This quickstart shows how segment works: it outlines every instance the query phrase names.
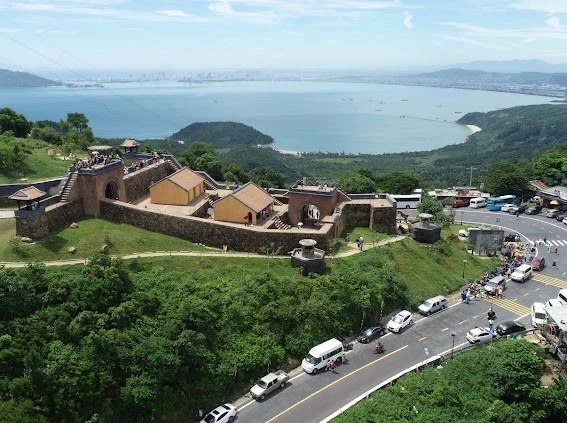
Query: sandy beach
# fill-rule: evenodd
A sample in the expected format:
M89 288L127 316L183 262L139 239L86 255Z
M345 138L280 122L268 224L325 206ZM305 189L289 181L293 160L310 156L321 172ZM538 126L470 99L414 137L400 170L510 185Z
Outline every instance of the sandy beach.
M473 134L482 130L481 128L475 125L464 125L467 127L471 130L472 134Z

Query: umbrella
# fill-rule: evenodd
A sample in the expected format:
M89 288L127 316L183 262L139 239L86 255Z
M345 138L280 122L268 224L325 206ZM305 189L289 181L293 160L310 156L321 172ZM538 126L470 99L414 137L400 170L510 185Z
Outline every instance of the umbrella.
M553 200L549 202L551 203L549 204L554 205L559 205L559 202L557 200Z

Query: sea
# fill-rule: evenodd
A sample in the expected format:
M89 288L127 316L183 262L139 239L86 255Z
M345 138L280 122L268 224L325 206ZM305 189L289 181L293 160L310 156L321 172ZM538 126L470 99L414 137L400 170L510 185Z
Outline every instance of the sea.
M235 81L202 83L175 81L153 81L147 82L106 83L99 87L53 87L0 89L0 107L10 107L30 120L65 120L68 113L78 112L85 114L96 137L108 138L159 139L168 137L193 122L228 121L241 122L273 137L275 142L270 146L284 152L321 152L359 154L375 154L431 150L444 146L464 142L473 131L455 121L468 112L482 112L522 105L550 103L554 98L509 93L430 87L390 85L347 82L296 81Z

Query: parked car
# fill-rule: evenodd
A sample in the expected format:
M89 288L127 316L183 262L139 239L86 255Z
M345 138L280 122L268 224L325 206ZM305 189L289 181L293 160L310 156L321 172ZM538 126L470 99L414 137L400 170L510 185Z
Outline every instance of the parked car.
M498 287L502 289L502 291L506 288L506 284L507 280L504 276L499 275L492 278L484 285L484 289L486 293L492 294L494 290L494 289Z
M489 328L476 327L473 329L469 330L466 336L468 341L472 344L479 344L488 342L496 336L494 332L491 335Z
M565 218L567 217L567 213L563 212L562 212L556 216L556 220L560 222Z
M514 321L506 321L497 326L496 331L498 335L503 336L510 335L521 332L525 331L527 329L521 323Z
M542 210L543 209L541 205L534 205L529 207L525 210L525 214L531 215L535 215L540 213Z
M545 216L549 218L556 218L557 216L557 215L561 214L561 210L555 209L551 209L547 211Z
M532 326L537 327L543 326L543 325L547 324L547 314L544 307L545 307L543 303L537 302L533 302L531 309L531 314Z
M452 208L457 208L469 206L470 202L470 200L466 199L458 199L451 204Z
M410 311L404 310L397 314L391 319L387 325L388 330L393 332L398 333L406 327L413 323L413 321Z
M540 271L545 267L545 258L541 256L537 256L532 260L531 265L533 270Z
M283 389L286 383L289 379L288 374L282 370L278 370L278 371L270 373L258 380L256 384L250 389L250 391L252 398L257 399L264 400L266 396L277 389Z
M227 423L231 422L235 419L237 411L233 405L227 403L219 406L207 414L205 416L199 423Z
M506 212L510 212L510 208L517 207L515 204L511 203L506 203L501 206L501 211Z
M515 205L512 206L507 209L508 213L512 214L516 214L518 211L520 207Z
M447 301L445 297L441 296L437 296L427 300L417 308L422 315L429 315L442 310L447 307Z
M521 240L521 238L519 234L509 233L504 237L504 242L520 242Z
M562 221L563 224L567 224L567 217L565 217Z
M361 343L369 343L374 339L384 335L386 332L386 328L382 325L377 325L373 326L366 327L358 334L357 341Z

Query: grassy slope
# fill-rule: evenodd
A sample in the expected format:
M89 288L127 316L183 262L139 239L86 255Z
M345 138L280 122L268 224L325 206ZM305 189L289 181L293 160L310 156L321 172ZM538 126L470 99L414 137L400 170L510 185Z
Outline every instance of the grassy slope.
M0 172L0 184L19 183L25 178L28 182L34 182L63 176L67 174L68 168L71 162L67 160L61 160L52 158L47 155L47 144L41 141L27 139L20 142L31 150L32 154L26 156L25 167L20 173L8 173Z
M79 229L62 228L34 245L21 244L23 253L19 255L13 252L7 241L14 235L13 220L0 220L0 261L39 261L90 257L97 252L104 243L109 245L111 254L122 255L138 252L161 251L204 251L204 248L189 242L172 237L139 229L128 225L109 222L101 219L88 218L79 222ZM432 246L418 243L410 239L365 252L364 254L385 254L397 264L400 276L413 294L412 304L416 305L426 298L458 289L462 284L463 260L467 260L466 271L467 279L473 279L494 266L494 261L470 256L461 241L449 240L442 249ZM280 262L284 262L283 268L291 274L295 274L287 260L274 260L239 258L196 257L160 257L161 258L137 259L146 266L160 266L167 261L166 271L205 265L210 266L212 279L221 280L218 276L226 272L236 275L236 267L250 268L251 263L259 271L278 262L277 266L282 266ZM372 235L364 228L348 228L354 237L363 235L369 246ZM359 254L342 259L355 266L361 258ZM459 228L456 226L450 230L443 230L445 240ZM78 252L72 255L66 251L69 246L75 246ZM329 271L333 271L335 260L328 260ZM241 275L248 274L245 269Z
M115 255L124 255L134 253L160 251L205 251L205 248L185 240L137 228L129 225L116 223L94 218L86 218L78 222L79 226L77 229L63 228L53 232L33 245L21 243L21 253L16 253L8 243L9 239L15 235L15 226L14 219L0 219L0 261L48 261L91 257L106 243L109 247L109 253ZM73 254L67 252L67 247L75 247L77 251Z

